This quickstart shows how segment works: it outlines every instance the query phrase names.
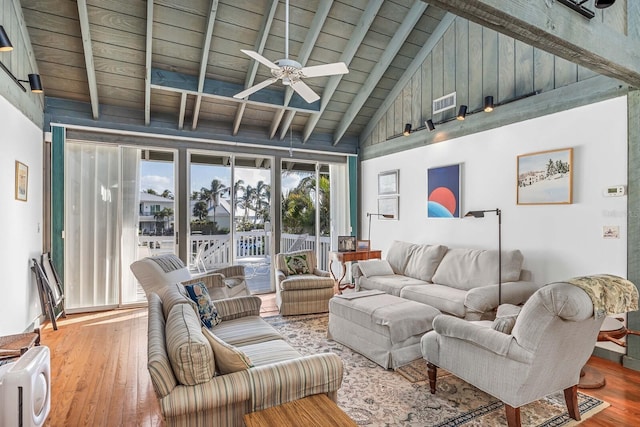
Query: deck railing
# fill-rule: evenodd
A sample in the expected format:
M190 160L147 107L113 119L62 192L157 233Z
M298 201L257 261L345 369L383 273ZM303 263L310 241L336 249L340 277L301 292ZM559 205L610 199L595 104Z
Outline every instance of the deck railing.
M210 235L192 234L189 242L190 252L190 267L196 269L198 263L202 263L200 267L210 269L232 264L232 256L230 234ZM236 256L238 260L250 258L270 258L271 232L258 231L238 232L234 233L235 239L234 243ZM170 236L148 236L140 235L139 240L139 247L147 247L149 255L155 255L163 253L175 253L175 240ZM326 270L328 265L328 254L330 250L331 240L329 236L321 236L319 240L320 248L318 263L319 268ZM288 248L298 239L299 235L295 234L281 234L281 247L283 251ZM301 248L315 250L315 236L308 236Z

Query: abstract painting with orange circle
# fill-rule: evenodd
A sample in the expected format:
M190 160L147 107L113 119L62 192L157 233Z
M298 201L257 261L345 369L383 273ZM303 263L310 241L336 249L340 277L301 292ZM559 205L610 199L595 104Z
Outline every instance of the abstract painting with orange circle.
M428 191L427 212L427 217L434 218L460 218L460 164L453 165L429 169L427 172L427 187Z

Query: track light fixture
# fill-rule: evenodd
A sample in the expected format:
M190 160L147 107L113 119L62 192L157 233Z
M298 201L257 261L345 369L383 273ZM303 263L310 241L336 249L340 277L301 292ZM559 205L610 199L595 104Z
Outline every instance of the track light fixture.
M406 123L408 124L405 124L403 135L405 136L409 136L411 132L412 126L410 123Z
M430 132L435 130L435 126L433 121L431 120L433 119L427 119L429 120L425 121L425 124L427 128Z
M465 120L465 119L467 112L467 106L465 105L461 105L458 111L458 113L456 117L457 120Z
M492 112L494 108L494 103L493 96L486 96L484 99L484 112Z
M0 26L0 52L4 52L13 50L13 47L5 31L3 26Z

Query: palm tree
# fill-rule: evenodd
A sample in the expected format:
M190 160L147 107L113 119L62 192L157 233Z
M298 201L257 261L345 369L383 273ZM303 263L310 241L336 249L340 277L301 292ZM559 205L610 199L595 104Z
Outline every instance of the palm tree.
M254 225L256 222L259 214L263 219L263 223L266 219L269 208L270 192L271 188L270 185L265 183L264 181L260 180L257 184L255 190L255 208L256 216L255 214Z
M237 208L243 208L242 196L246 190L246 187L244 181L240 179L234 183L233 196L233 206L234 214Z
M165 198L172 199L172 200L174 199L174 195L173 194L170 190L166 189L162 192L161 196Z
M220 196L229 189L218 179L213 179L211 183L211 187L208 189L203 187L201 190L201 201L204 197L208 197L209 200L213 209L213 219L214 225L216 222L216 210L220 203Z
M155 213L153 218L157 221L156 226L156 235L157 233L158 224L160 225L162 232L164 235L165 223L168 221L172 218L174 213L172 208L163 208L162 210Z
M148 194L157 195L159 194L153 189L150 188L143 191L143 192Z
M201 221L205 219L207 217L208 213L207 203L203 201L199 201L194 204L193 211L193 215L199 219Z

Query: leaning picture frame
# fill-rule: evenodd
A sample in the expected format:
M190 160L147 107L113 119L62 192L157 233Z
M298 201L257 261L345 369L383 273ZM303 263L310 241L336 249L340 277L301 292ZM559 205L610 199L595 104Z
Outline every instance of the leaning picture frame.
M356 251L356 237L354 236L338 236L338 252L351 252Z
M525 154L517 156L517 205L558 204L572 204L573 166L573 147Z
M28 166L20 161L15 161L15 199L21 201L27 201L28 197Z
M357 240L357 242L356 247L357 251L369 251L370 249L370 240Z
M382 172L378 174L378 195L387 195L398 194L399 190L399 185L398 180L399 174L399 170L388 171Z

